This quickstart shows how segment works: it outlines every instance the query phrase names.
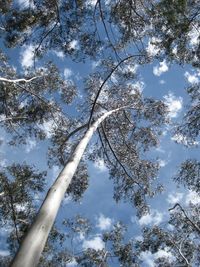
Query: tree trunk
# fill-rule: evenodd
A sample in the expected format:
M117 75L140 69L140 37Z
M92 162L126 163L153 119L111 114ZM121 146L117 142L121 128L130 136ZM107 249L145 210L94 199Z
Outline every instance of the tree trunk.
M26 235L23 240L21 245L10 266L13 267L30 267L37 266L42 252L44 248L47 239L54 222L65 193L71 181L87 145L92 137L93 134L102 121L111 114L127 107L127 106L112 110L106 113L99 118L96 122L91 125L78 145L70 157L66 165L60 173L56 180L52 186L49 190L41 207L35 219Z

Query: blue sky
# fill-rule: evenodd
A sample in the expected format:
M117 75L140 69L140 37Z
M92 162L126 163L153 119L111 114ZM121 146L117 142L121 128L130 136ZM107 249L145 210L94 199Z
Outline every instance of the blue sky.
M181 66L163 61L156 60L147 66L135 66L135 70L138 75L138 80L134 86L141 89L145 96L150 96L162 99L169 107L170 112L169 114L172 124L164 128L159 146L151 152L151 156L158 157L161 167L158 181L164 184L165 190L162 194L157 196L149 201L151 213L139 219L137 218L135 209L128 203L120 203L116 204L113 199L113 184L109 177L107 169L102 161L94 163L88 162L89 170L90 183L89 187L80 203L74 203L69 198L65 199L59 212L57 220L59 224L65 216L70 217L78 213L88 218L94 223L96 231L92 236L80 238L80 245L84 248L88 247L97 248L102 248L104 244L101 238L102 231L112 229L112 225L119 220L128 225L128 236L132 238L139 238L140 234L140 228L146 226L164 224L167 220L169 216L168 208L173 206L177 202L181 202L185 207L190 202L199 203L200 200L194 192L188 191L181 187L178 189L172 179L178 168L181 162L188 158L199 158L198 152L197 148L187 148L180 144L175 143L171 130L175 122L180 121L185 111L185 107L189 100L185 90L188 85L197 83L200 78L200 73L196 72L189 66ZM21 153L22 148L12 148L12 153L10 153L10 148L6 145L7 135L1 128L1 138L4 142L0 149L0 158L3 165L18 161L26 161L32 163L38 168L42 170L47 169L46 159L46 155L48 144L48 139L44 142L39 142L33 139L28 140L27 144L23 148L24 153ZM88 60L84 63L77 63L65 58L61 51L51 51L45 57L45 59L52 59L58 66L65 79L74 81L79 85L79 98L82 93L83 79L98 66L98 62ZM28 67L33 67L33 45L28 45L14 50L7 50L7 52L12 59L11 62L16 68L24 70ZM152 260L158 256L147 253L142 254L143 266L152 267ZM60 171L57 165L48 171L47 183L50 185ZM43 126L51 137L51 121ZM73 106L69 106L66 111L72 115L76 115L75 111ZM0 234L1 241L5 239L6 229L1 229ZM2 247L0 247L0 254L7 253L6 248L2 242ZM150 46L149 53L156 53ZM74 41L72 45L76 46L78 44ZM37 62L38 66L42 64L42 62ZM160 251L161 254L169 252ZM72 266L71 263L65 266ZM73 266L77 266L74 261Z

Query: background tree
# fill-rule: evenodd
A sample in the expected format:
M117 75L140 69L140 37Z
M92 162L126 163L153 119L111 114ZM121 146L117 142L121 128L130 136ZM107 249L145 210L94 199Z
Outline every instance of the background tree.
M1 257L1 262L0 266L9 266L12 257L16 252L21 241L24 235L27 231L38 208L38 204L41 193L44 189L46 172L38 172L31 167L25 163L21 164L14 164L10 166L4 167L0 174L0 179L1 183L0 188L1 192L0 196L1 200L0 210L1 218L1 222L0 220L1 227L5 227L9 229L9 234L7 238L7 242L10 255ZM44 266L49 266L50 262L52 258L52 254L55 250L59 253L58 247L62 244L64 238L62 234L54 226L52 230L48 241L45 247L43 256L41 257L39 265Z

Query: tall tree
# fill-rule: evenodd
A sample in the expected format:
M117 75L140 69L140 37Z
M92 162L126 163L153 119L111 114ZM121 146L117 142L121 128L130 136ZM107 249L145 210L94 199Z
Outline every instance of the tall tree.
M162 52L174 58L170 53L178 42L178 53L183 53L182 57L178 56L179 62L184 62L185 56L184 50L187 46L184 41L184 48L179 48L183 36L178 32L188 26L184 39L188 36L190 27L198 18L198 12L193 16L192 2L196 5L198 1L189 1L186 6L185 1L180 1L179 5L175 4L169 5L169 1L161 1L154 3L150 1L115 1L109 6L103 1L97 0L94 6L78 1L49 1L35 1L28 6L21 8L11 0L2 11L1 20L1 32L6 44L10 46L27 43L34 47L35 61L37 57L52 49L56 49L72 56L76 59L84 58L88 55L95 57L100 49L108 48L105 53L108 60L102 60L101 71L90 76L86 83L85 98L80 108L84 115L74 119L66 114L64 102L71 102L75 94L75 85L63 81L54 65L49 63L43 70L37 68L35 63L35 71L30 71L23 77L6 67L6 72L1 77L2 121L10 132L14 130L16 134L12 143L25 142L24 134L44 138L44 133L41 126L46 122L51 121L54 126L51 133L52 145L49 150L50 162L55 161L65 166L55 183L49 192L37 217L25 239L12 266L21 266L23 259L27 265L34 266L37 262L57 213L61 201L89 141L97 127L98 144L89 158L94 159L104 158L115 184L114 196L117 201L121 199L130 200L138 209L139 216L147 210L146 197L154 195L160 188L152 188L153 181L158 171L158 162L148 159L144 152L158 143L158 127L165 122L166 108L162 102L151 99L144 98L139 90L134 89L129 82L134 79L134 75L126 65L134 67L136 63L143 64L151 59L146 50L145 46L147 38L157 35L162 57ZM88 184L84 160L81 161L79 180L82 184L73 181L69 190L73 191L75 197L79 197ZM34 240L36 244L26 252L26 243ZM126 55L125 48L129 49L133 43L132 49L135 53ZM35 234L37 224L41 229L41 236ZM58 100L52 103L50 93ZM104 30L103 36L107 39L99 37L102 33L102 25ZM189 16L185 18L186 9ZM190 62L188 54L186 62ZM188 24L191 17L193 22ZM115 29L113 38L111 33ZM115 75L115 82L111 80Z

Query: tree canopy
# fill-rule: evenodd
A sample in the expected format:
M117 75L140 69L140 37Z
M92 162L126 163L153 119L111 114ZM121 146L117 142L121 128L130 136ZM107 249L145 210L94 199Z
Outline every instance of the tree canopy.
M126 202L134 209L139 220L151 213L151 199L163 191L165 185L160 177L162 161L154 152L159 149L165 132L179 144L191 149L198 147L200 123L199 114L200 101L199 76L199 29L200 8L197 0L159 1L146 0L114 1L104 0L37 1L20 0L16 1L0 1L0 32L1 36L0 65L0 116L1 128L6 134L6 145L10 151L22 148L31 142L38 142L41 150L45 147L47 154L47 160L41 158L44 167L63 168L52 186L45 177L46 173L42 170L36 172L31 160L26 163L21 161L23 153L22 149L18 160L15 156L15 162L1 167L0 178L1 217L0 222L10 228L7 241L11 255L1 256L3 262L9 262L23 242L41 214L46 218L51 217L51 206L46 214L42 208L52 196L52 203L59 206L53 199L54 192L64 191L65 196L70 197L75 201L81 201L90 184L88 169L91 163L103 162L113 183L113 198L117 203ZM89 221L77 215L72 221L66 216L63 224L53 226L39 265L46 266L65 266L74 261L81 266L107 266L119 263L123 266L140 266L143 253L148 251L156 255L160 250L168 252L168 256L158 257L154 260L155 266L198 266L199 262L198 254L199 250L198 238L199 230L198 214L200 200L185 207L177 201L170 209L170 216L168 226L162 227L156 225L142 229L142 240L123 237L125 227L120 223L115 223L110 231L102 234L101 239L106 244L104 248L97 250L90 247L78 254L73 248L81 234L85 237L90 233ZM152 66L158 60L161 66L153 71L158 77L172 66L179 64L185 71L185 76L190 84L186 91L184 114L178 121L173 121L172 106L173 95L154 97L142 88L141 74L137 72L138 68L144 69ZM171 177L174 182L199 196L199 159L190 156L180 163L175 175ZM75 64L84 70L84 75L72 74L68 68L63 69L63 65ZM175 108L179 110L180 101L176 101ZM193 77L188 71L188 66L192 67ZM44 201L37 201L36 195L41 196ZM111 257L118 259L112 264ZM41 193L49 189L47 195ZM64 61L59 64L58 58ZM99 196L100 201L104 196ZM14 56L8 56L12 52ZM75 234L79 235L76 240Z

